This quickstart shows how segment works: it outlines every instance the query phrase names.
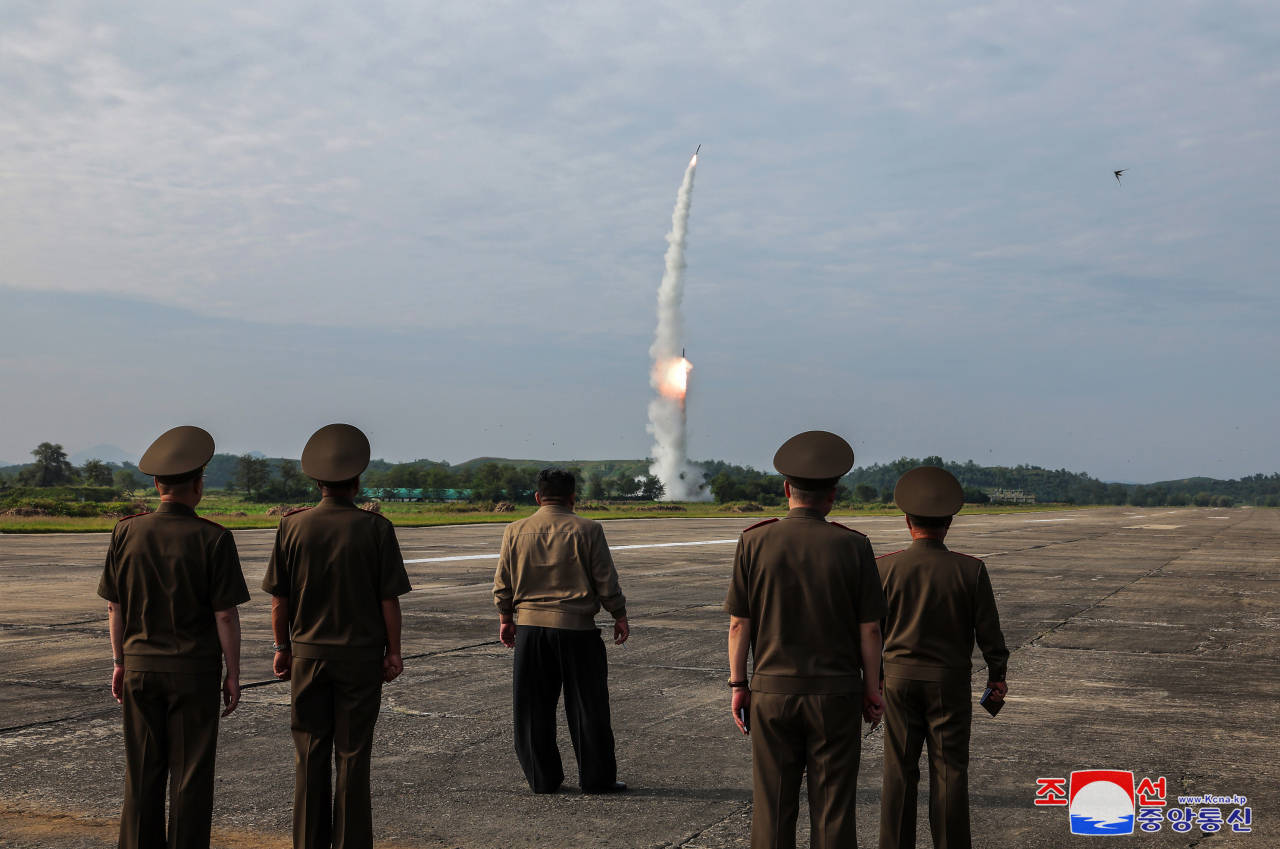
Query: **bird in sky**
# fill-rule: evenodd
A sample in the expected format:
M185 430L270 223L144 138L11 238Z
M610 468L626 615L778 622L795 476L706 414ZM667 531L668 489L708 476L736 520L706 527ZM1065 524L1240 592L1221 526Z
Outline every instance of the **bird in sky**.
M1122 169L1114 172L1117 182L1122 184L1120 178L1120 174L1129 169Z

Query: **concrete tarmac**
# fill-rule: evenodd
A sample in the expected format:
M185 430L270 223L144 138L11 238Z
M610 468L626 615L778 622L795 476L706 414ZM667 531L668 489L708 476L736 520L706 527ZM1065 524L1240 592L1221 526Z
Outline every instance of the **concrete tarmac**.
M1280 685L1276 630L1280 622L1280 512L1272 509L1117 508L959 517L947 544L987 561L1011 654L1009 704L995 720L975 706L970 783L975 846L1021 847L1088 846L1089 838L1072 835L1065 807L1034 805L1038 779L1089 769L1131 770L1137 779L1166 777L1168 809L1189 795L1247 796L1253 833L1176 831L1165 821L1159 831L1118 838L1122 846L1280 845L1280 736L1276 732ZM618 797L583 796L577 789L571 745L561 724L567 786L554 796L533 796L525 785L512 749L511 654L499 644L490 584L496 559L455 559L496 555L503 525L399 530L414 590L404 598L406 673L385 689L374 754L374 810L378 845L402 847L746 847L751 821L750 747L729 718L724 600L734 547L731 543L631 548L614 551L634 630L626 648L609 646L612 706L620 775L632 788ZM94 594L109 536L99 535L0 536L0 847L105 847L115 845L123 760L119 709L108 693L111 668L104 603ZM270 677L269 597L258 590L275 532L235 533L253 600L242 607L244 701L221 725L214 846L289 846L293 777L288 688ZM753 519L622 520L604 523L611 546L733 540ZM876 846L883 736L878 730L864 740L858 811L860 846ZM900 517L852 517L844 522L868 534L878 554L901 549L910 541ZM919 846L932 847L926 816L927 764L923 764ZM986 679L977 656L975 698ZM800 846L807 845L807 814L802 813Z

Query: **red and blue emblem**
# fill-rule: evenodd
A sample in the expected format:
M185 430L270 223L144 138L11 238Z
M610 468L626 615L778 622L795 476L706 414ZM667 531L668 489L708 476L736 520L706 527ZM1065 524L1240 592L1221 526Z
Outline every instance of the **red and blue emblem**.
M1079 835L1124 835L1134 833L1135 811L1135 786L1133 773L1129 771L1107 770L1083 770L1070 773L1069 804L1071 833Z

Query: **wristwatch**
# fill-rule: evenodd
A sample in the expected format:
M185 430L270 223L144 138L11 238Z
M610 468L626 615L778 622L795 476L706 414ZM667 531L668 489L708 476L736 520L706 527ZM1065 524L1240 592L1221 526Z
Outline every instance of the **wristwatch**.
M737 681L731 679L727 682L730 689L745 688L749 688L749 681L745 680Z
M287 640L284 644L277 644L273 643L271 647L274 652L278 653L284 651L289 651L291 648L291 642Z

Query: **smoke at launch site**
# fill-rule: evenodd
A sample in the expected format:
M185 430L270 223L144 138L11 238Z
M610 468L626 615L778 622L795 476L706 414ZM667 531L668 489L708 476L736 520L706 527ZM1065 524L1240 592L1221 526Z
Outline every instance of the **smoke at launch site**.
M650 403L647 431L655 437L650 474L658 477L666 486L665 500L678 501L701 500L710 496L702 490L703 476L701 469L689 464L686 402L690 364L684 356L682 307L684 291L685 250L688 224L697 160L696 152L686 170L672 215L672 227L666 238L669 246L665 256L665 270L658 293L656 338L649 351L653 362L650 384L657 393Z

